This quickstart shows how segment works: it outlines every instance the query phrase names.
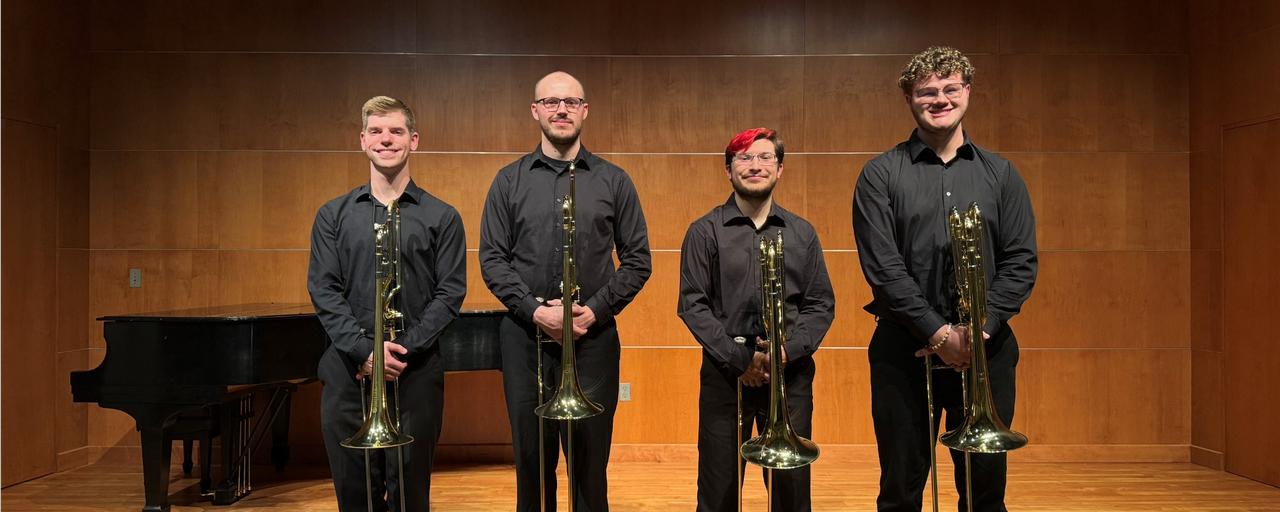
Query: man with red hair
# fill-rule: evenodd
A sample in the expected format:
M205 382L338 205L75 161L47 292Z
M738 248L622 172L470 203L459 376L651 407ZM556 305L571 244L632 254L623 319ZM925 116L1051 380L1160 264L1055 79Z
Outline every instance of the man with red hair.
M781 348L791 425L799 436L811 437L812 385L816 367L812 357L834 319L834 295L818 237L811 224L775 203L772 193L783 173L784 146L774 130L757 128L738 133L725 148L725 173L734 191L725 202L689 225L682 247L678 313L703 348L699 411L698 512L736 511L741 484L738 480L739 440L750 439L752 419L760 432L765 427L769 410L769 362L760 305L759 243L762 237L774 239L780 231L784 237L786 343ZM773 510L810 511L810 473L808 467L773 472ZM742 383L743 431L737 432L738 380Z

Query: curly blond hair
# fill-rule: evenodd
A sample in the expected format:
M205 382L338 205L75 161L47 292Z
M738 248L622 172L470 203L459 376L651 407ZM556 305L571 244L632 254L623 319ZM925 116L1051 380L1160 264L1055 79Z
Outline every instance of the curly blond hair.
M913 56L901 73L898 84L904 93L910 93L916 84L933 76L948 77L959 72L965 84L972 83L975 69L965 55L955 48L943 46L933 46Z

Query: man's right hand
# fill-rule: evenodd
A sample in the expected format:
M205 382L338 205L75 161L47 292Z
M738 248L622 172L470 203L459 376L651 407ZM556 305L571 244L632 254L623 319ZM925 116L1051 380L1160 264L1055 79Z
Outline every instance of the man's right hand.
M548 305L539 307L534 311L533 318L534 322L542 332L550 338L559 342L563 333L563 309L561 299L554 299L547 302ZM574 324L573 331L574 340L586 333L586 329L581 329Z
M384 343L384 377L386 381L395 381L399 376L407 367L407 363L401 360L396 354L407 354L408 350L404 346L388 341ZM356 375L356 379L362 379L372 374L373 370L373 356L372 354L360 367Z
M753 353L753 357L747 369L740 378L744 386L751 387L759 387L769 382L768 365L768 355L763 352L758 351Z

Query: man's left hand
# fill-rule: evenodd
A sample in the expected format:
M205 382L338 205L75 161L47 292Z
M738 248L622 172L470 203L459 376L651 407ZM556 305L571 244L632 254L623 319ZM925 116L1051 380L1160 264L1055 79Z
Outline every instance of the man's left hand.
M573 322L575 329L575 340L582 335L579 332L585 333L595 322L596 318L591 308L583 305L575 304L572 307Z
M767 354L769 353L770 347L769 342L761 339L757 337L757 346ZM788 357L786 352L785 345L780 346L781 362L784 366L788 361Z

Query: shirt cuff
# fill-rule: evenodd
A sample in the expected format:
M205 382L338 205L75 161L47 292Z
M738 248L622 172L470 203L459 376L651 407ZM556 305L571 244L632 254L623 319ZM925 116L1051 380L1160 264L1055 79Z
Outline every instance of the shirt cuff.
M519 308L516 312L521 318L523 320L529 323L533 323L533 315L536 310L543 305L537 298L530 294L525 297L522 301Z
M607 303L597 295L597 296L588 299L584 305L592 310L595 317L595 324L605 324L613 320L613 314Z
M941 315L934 311L930 310L927 314L918 319L913 322L913 328L918 332L916 333L927 345L929 340L937 330L948 323Z

